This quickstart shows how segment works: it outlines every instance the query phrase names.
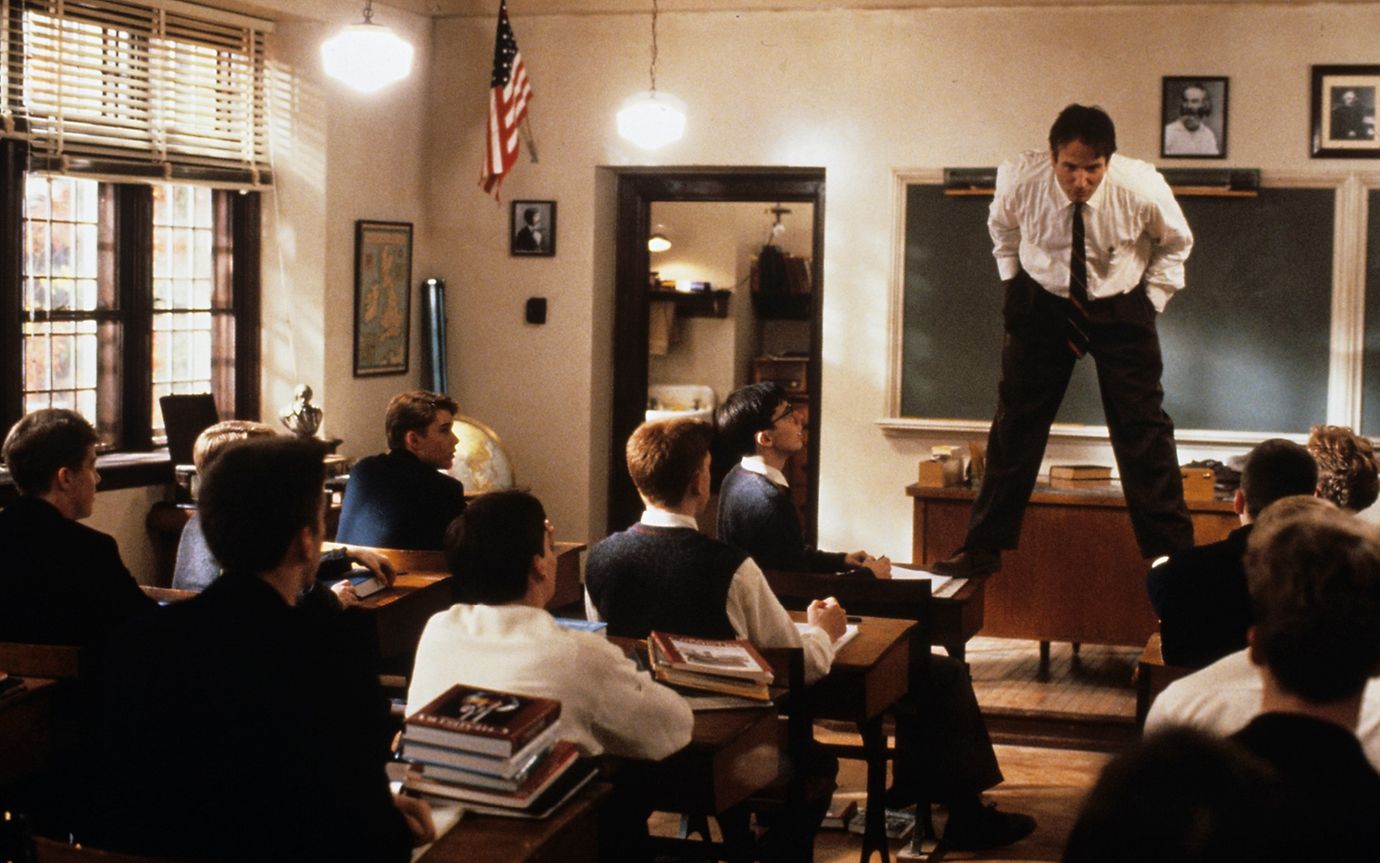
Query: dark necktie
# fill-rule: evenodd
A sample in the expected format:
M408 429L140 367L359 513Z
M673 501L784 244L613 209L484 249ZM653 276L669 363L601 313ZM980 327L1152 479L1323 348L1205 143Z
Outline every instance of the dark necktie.
M1070 273L1067 345L1075 357L1081 359L1086 352L1089 344L1089 333L1087 274L1084 224L1082 214L1083 203L1076 203L1072 221L1072 246L1070 264Z

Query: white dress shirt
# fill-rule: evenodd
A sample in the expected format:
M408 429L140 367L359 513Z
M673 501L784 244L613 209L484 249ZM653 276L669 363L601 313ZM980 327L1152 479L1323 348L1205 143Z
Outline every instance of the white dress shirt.
M562 703L560 737L574 742L585 755L607 754L658 761L684 747L690 739L694 716L684 698L656 682L603 636L561 627L547 611L522 605L499 606L458 604L431 617L420 639L407 701L409 715L456 683L556 699Z
M834 645L827 632L817 626L798 628L775 596L759 566L749 557L741 564L732 577L726 603L726 614L737 637L748 641L758 648L789 647L803 647L805 683L811 684L827 675L834 657ZM649 506L643 514L639 522L650 527L699 529L694 517ZM586 590L586 614L591 621L601 619L597 608Z
M1113 153L1101 183L1085 205L1084 218L1089 297L1097 300L1133 290L1144 275L1150 300L1161 312L1172 294L1184 286L1184 265L1193 244L1192 232L1166 181L1151 164ZM1058 185L1048 151L1029 151L999 167L988 224L1001 280L1013 279L1021 268L1053 295L1068 297L1073 205Z
M1247 650L1241 650L1171 684L1156 698L1147 716L1145 730L1147 734L1173 726L1188 726L1218 736L1228 736L1243 728L1261 712L1263 685L1258 669L1250 663ZM1364 690L1360 719L1356 732L1369 762L1380 771L1380 680L1372 678Z
M747 455L740 460L740 466L745 470L764 476L778 487L789 488L789 483L783 472L776 468L766 464L764 458L759 455Z

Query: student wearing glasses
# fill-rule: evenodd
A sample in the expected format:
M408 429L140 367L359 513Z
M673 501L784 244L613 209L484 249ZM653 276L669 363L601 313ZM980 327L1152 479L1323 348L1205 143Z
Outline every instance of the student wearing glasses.
M790 457L802 449L805 441L801 419L778 384L771 382L748 385L731 393L716 413L719 437L726 453L742 460L728 472L720 488L718 508L718 535L721 540L748 553L764 569L829 573L845 572L869 577L890 578L891 563L885 556L877 558L861 550L847 553L821 551L807 545L783 469Z

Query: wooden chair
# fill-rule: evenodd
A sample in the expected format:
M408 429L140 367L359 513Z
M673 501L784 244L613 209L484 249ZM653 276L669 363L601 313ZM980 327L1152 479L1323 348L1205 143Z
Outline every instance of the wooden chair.
M1157 696L1171 683L1196 671L1192 668L1165 663L1162 655L1161 636L1158 631L1150 635L1143 651L1138 660L1134 675L1137 691L1136 718L1137 726L1143 728L1151 705Z
M34 845L37 852L36 863L191 863L193 861L169 858L157 858L125 853L101 850L43 837L34 837Z
M889 710L893 716L912 715L924 707L915 694L927 690L929 678L932 599L929 582L924 580L896 580L772 570L764 573L772 590L787 609L805 610L813 600L833 595L849 613L914 621L909 650L909 668L908 695ZM865 733L863 744L830 744L827 749L840 757L871 761L880 749L882 758L895 762L898 754L896 746L886 744L885 738L870 741ZM934 829L928 807L921 806L917 808L916 842L934 837ZM868 799L881 799L885 792L885 787L873 787L873 783L885 781L879 771L869 770Z
M74 682L79 676L81 669L81 650L78 646L0 642L0 670L18 677L32 677Z

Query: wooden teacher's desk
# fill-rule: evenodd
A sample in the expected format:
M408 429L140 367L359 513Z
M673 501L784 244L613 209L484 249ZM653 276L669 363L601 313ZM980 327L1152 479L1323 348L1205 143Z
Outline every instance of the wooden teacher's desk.
M1118 482L1099 482L1085 490L1037 485L1026 510L1018 550L1004 552L1001 571L986 579L982 634L990 636L1140 646L1158 626L1145 589L1146 564L1139 551ZM924 488L912 483L906 490L913 499L913 560L924 565L948 556L962 546L975 491L964 488ZM1229 500L1188 501L1196 545L1218 541L1239 524Z

